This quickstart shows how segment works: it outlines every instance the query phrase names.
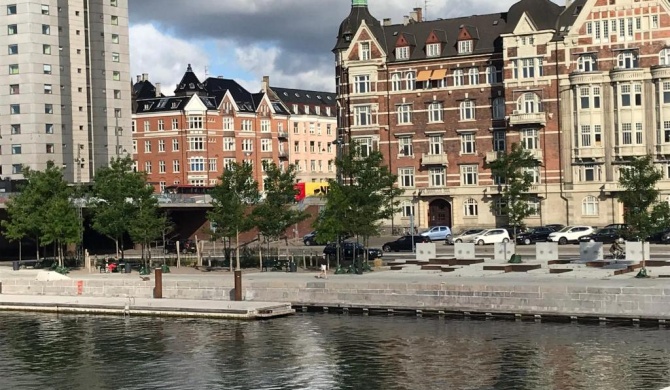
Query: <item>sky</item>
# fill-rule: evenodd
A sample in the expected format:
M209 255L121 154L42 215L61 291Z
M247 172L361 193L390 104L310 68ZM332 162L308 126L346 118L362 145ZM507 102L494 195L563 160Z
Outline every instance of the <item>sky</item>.
M152 83L161 83L163 93L170 95L189 64L200 79L221 76L234 79L252 92L259 91L263 75L270 76L270 85L277 87L334 91L334 56L331 51L335 44L339 25L349 14L352 0L129 0L130 18L131 70L133 75L147 73ZM428 20L507 11L516 0L369 0L369 10L377 19L392 18L393 23L399 23L415 7L427 8L424 14Z

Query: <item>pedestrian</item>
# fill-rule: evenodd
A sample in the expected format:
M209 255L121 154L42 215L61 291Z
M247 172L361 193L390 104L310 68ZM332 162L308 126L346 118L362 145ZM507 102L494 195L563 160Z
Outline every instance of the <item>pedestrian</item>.
M316 277L318 278L322 278L327 279L327 265L326 260L322 260L321 264L320 265L320 274Z

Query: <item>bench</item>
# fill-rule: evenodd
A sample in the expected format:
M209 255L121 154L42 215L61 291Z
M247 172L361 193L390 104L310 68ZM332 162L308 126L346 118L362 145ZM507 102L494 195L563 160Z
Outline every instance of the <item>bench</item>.
M269 259L267 260L263 260L262 267L262 272L275 271L280 271L283 269L282 266L277 260L273 259Z

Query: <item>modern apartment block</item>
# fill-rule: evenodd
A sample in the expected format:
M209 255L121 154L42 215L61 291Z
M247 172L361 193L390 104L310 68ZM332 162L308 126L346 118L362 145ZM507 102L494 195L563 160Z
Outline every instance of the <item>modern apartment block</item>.
M670 195L670 48L670 25L669 4L664 1L640 0L574 0L560 6L549 0L521 0L505 12L426 21L418 7L398 25L385 18L382 23L372 16L365 0L352 0L351 13L341 24L335 49L338 104L343 108L338 115L338 134L367 148L382 150L392 171L399 175L398 186L404 189L401 212L393 218L396 225L408 225L411 214L419 226L449 225L459 227L502 225L508 221L500 210L500 180L489 173L488 164L514 143L523 144L541 164L532 173L535 181L530 191L537 213L526 221L530 226L548 223L603 225L622 221L623 209L616 199L618 173L631 157L652 154L665 175L660 190Z
M4 26L0 31L2 41L7 47L0 57L0 65L5 73L0 73L0 99L3 105L0 121L0 176L20 180L22 168L44 169L49 159L63 166L66 179L71 182L89 182L94 176L96 168L107 165L111 158L127 154L131 147L131 111L128 22L128 0L89 0L83 1L35 0L0 0L0 9Z

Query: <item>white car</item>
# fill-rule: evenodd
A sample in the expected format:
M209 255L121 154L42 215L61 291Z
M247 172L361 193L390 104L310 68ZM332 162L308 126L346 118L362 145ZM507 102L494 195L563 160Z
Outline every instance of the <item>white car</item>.
M457 236L453 237L451 244L456 243L469 243L474 242L474 237L482 233L485 229L468 229L457 235Z
M478 234L473 238L473 242L474 242L478 245L492 244L499 243L505 243L510 241L509 232L505 229L487 229Z
M581 237L588 235L593 233L593 228L589 226L568 226L558 231L550 233L546 240L549 242L557 242L561 245L564 245L570 242L578 242Z

